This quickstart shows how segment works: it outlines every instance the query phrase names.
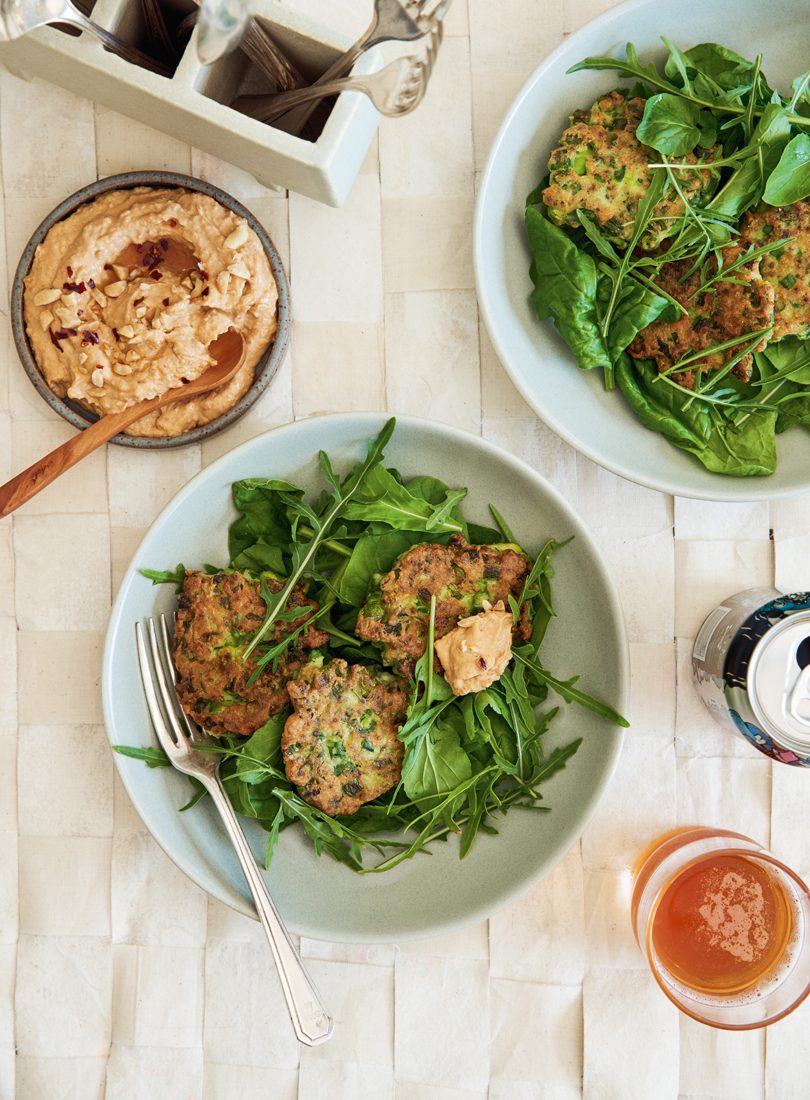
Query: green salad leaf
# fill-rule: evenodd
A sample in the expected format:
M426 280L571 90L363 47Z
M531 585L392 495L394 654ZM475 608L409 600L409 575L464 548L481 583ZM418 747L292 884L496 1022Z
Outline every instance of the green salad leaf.
M763 200L771 206L785 206L802 200L810 196L810 135L801 133L792 138L784 148L778 162L770 174L763 193Z
M665 155L680 156L690 153L698 144L707 149L714 143L717 133L717 124L711 112L672 93L659 93L647 99L642 120L635 133L640 141Z

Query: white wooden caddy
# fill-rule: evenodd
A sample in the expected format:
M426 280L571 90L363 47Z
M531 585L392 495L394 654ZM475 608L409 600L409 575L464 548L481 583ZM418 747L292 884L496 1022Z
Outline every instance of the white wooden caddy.
M172 77L163 77L122 60L84 32L79 37L49 26L10 42L0 44L0 61L14 74L28 80L35 75L94 100L251 172L261 183L294 191L336 207L345 200L363 161L380 117L364 95L341 95L316 142L303 140L237 112L226 105L241 91L259 91L267 88L240 50L206 68L196 58L196 28ZM341 5L322 0L318 7L330 21L302 10L301 3L277 0L254 0L251 9L294 64L308 73L322 71L353 42L352 26L347 28ZM143 47L143 19L139 0L97 0L90 18L133 44ZM373 51L361 56L353 70L357 74L375 70L380 64ZM168 0L183 16L194 8L193 0ZM133 150L133 169L137 167L137 150Z

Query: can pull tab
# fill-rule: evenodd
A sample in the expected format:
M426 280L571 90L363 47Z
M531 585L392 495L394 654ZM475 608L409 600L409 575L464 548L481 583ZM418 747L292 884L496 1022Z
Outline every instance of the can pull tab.
M790 693L788 700L788 712L790 716L805 725L810 726L810 664L802 669Z

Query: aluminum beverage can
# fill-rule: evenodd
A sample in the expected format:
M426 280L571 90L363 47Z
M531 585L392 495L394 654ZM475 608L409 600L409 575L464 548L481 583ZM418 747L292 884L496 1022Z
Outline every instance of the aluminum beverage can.
M695 638L692 659L694 683L705 705L720 724L738 733L771 759L797 766L810 766L810 591L785 595L772 588L751 589L731 596L709 614Z

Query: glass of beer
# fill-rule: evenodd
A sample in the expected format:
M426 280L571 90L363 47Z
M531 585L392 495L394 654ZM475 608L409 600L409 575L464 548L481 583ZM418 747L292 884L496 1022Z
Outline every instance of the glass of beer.
M697 1021L719 1028L739 1030L763 1027L790 1013L810 992L810 892L802 879L749 837L723 830L695 827L668 834L655 842L640 859L634 878L631 917L636 938L659 985L677 1007Z

